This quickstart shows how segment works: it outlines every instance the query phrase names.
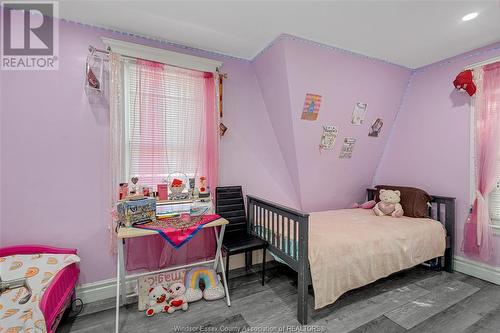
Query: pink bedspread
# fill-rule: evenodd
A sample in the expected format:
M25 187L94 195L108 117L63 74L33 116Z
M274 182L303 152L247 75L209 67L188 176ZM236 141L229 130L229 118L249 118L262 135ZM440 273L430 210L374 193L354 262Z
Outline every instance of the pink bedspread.
M377 217L372 210L360 209L344 209L311 213L309 221L309 257L313 286L315 294L315 310L332 303L345 292L363 286L401 270L409 268L436 257L444 255L446 234L442 224L435 220L422 218L409 218Z

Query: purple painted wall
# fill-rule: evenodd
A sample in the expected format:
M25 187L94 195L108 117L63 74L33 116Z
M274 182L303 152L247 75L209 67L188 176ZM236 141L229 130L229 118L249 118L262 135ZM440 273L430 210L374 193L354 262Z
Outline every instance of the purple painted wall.
M81 283L93 282L114 276L115 260L108 252L109 182L108 141L109 116L106 100L90 101L84 91L84 67L88 44L103 48L100 37L105 36L196 55L218 59L224 62L223 70L230 77L225 81L223 122L230 128L221 141L221 185L242 184L246 192L265 197L283 204L308 210L341 208L364 198L364 189L370 185L408 81L411 71L394 65L283 36L252 63L145 39L61 21L60 36L60 70L52 72L0 72L0 153L0 242L2 246L25 243L38 243L77 248L82 258ZM405 180L409 173L392 167L401 155L396 138L405 132L397 129L382 165L378 180ZM304 97L307 92L322 94L323 100L318 120L313 122L300 120ZM319 154L318 147L323 124L336 124L340 130L334 150ZM363 126L356 127L349 124L354 104L359 101L368 103L367 117ZM343 137L354 137L358 140L351 160L338 160ZM367 134L372 121L380 116L385 122L380 138L369 138ZM410 121L426 127L425 118ZM448 78L440 85L440 89L449 84ZM416 182L424 177L419 169ZM441 186L443 194L454 195ZM462 134L459 122L456 132Z
M457 223L455 247L460 249L462 241L464 223L470 204L470 99L466 93L457 91L453 88L452 82L456 75L467 65L500 55L500 43L467 53L436 64L417 69L411 81L403 106L399 114L374 180L376 184L402 184L423 188L432 194L456 197ZM500 256L498 252L492 262L500 266ZM500 247L500 238L496 236L496 244ZM459 250L458 255L464 254Z
M82 259L81 282L86 283L114 277L115 260L108 252L109 178L108 141L109 114L106 100L90 102L84 91L84 68L88 44L103 48L100 36L126 40L181 52L216 58L209 53L191 51L162 43L71 23L60 22L60 70L47 72L14 72L0 71L1 89L0 107L1 111L0 146L1 156L1 185L0 240L1 246L26 243L38 243L77 248ZM267 115L250 62L220 57L224 64L223 69L229 76L225 84L225 116L223 121L230 128L221 143L221 185L242 184L246 192L266 197L290 205L294 204L293 187L283 175L285 166Z
M364 200L365 189L371 184L376 168L384 149L394 117L398 110L410 75L409 69L332 48L325 47L300 39L285 35L278 39L273 46L256 59L254 64L266 107L284 158L287 164L288 174L299 196L300 208L307 211L314 211L348 207L352 202ZM322 95L322 102L317 121L300 120L306 92ZM320 153L318 149L323 125L336 125L340 131L334 149ZM362 126L355 126L350 124L352 112L356 102L368 103L367 115ZM344 137L352 137L358 139L351 159L338 159ZM369 127L376 118L383 118L384 127L379 138L368 137Z

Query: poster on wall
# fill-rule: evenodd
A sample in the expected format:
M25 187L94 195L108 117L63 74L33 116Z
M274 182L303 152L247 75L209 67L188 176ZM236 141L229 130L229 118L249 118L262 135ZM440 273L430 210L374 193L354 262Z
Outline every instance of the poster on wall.
M313 94L307 93L305 99L303 110L302 114L301 119L305 120L309 120L313 121L317 119L321 102L321 97L322 96Z
M344 159L350 159L352 156L353 149L356 142L356 139L354 138L345 138L343 144L339 157L339 158Z
M181 269L180 270L164 272L140 277L138 279L138 310L143 311L147 309L149 304L149 290L157 286L161 285L167 288L172 284L177 282L184 283L185 274L187 270Z
M365 103L357 102L355 105L352 115L351 124L356 125L362 125L366 114L367 108L367 104Z
M381 118L377 118L373 123L370 128L370 130L368 136L373 137L378 137L382 128L383 124L383 120Z
M332 150L334 146L336 138L338 133L338 129L333 125L324 125L323 128L323 133L321 137L321 142L319 146L320 150L320 152L323 150Z

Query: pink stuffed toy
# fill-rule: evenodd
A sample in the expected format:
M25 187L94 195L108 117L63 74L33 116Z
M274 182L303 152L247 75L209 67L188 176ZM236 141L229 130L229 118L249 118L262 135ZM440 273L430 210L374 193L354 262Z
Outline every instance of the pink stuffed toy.
M357 203L353 203L350 208L358 208L367 209L371 209L375 206L376 202L373 200L371 200L366 202L361 204L361 205Z
M394 191L390 190L381 189L379 193L380 202L377 203L373 208L373 210L377 216L381 216L388 215L395 217L399 217L403 216L404 212L402 207L400 203L400 191L398 190Z

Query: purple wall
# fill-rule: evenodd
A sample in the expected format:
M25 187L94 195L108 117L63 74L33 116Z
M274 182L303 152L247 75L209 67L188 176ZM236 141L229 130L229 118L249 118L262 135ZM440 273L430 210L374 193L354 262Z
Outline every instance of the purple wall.
M398 110L410 75L410 70L380 61L285 35L275 42L273 46L256 59L254 63L265 104L285 161L287 165L288 176L294 185L300 200L300 208L307 211L314 211L348 207L352 202L364 200L365 189L370 186L391 128L394 117ZM322 95L322 102L317 121L300 120L306 92ZM322 131L322 125L336 125L339 131L334 150L319 152L318 148ZM352 112L356 102L368 103L368 109L364 124L360 126L350 125ZM358 139L351 159L338 159L344 137L353 137ZM384 127L379 138L368 137L369 127L376 118L383 118Z
M105 36L217 59L224 62L223 70L230 77L225 81L223 122L230 128L221 141L221 185L242 184L246 192L258 195L286 205L311 210L341 208L364 197L364 189L370 185L408 81L410 71L401 67L286 36L280 38L253 62L218 56L204 51L198 51L62 21L60 31L60 70L51 72L0 72L1 97L0 152L0 242L2 246L25 243L38 243L77 248L82 258L81 282L93 282L115 276L115 259L108 253L109 189L108 135L109 118L106 100L90 101L84 91L84 67L88 44L103 48L100 37ZM403 133L398 125L377 179L403 182L410 172L388 167L399 163L398 137ZM323 98L319 119L313 122L300 120L304 97L307 92L322 94ZM323 124L336 124L340 130L334 150L319 154L318 147ZM367 117L363 126L357 127L349 124L354 104L359 101L368 103ZM358 140L351 160L338 160L343 138L352 136ZM368 128L373 120L379 117L386 121L380 138L367 137ZM457 122L455 129L456 137L467 136L466 121L465 125ZM425 118L410 119L409 132L415 122L422 126L441 126L428 124ZM425 181L424 170L417 170L414 182ZM437 186L439 194L455 195L443 186ZM456 186L456 194L463 189L447 178L446 186ZM438 88L448 87L450 81L447 77ZM455 145L468 150L467 145L450 140ZM403 115L412 113L405 109L397 123L403 123Z
M403 184L423 188L431 194L456 197L457 210L456 249L460 249L462 241L464 223L470 204L470 97L464 92L455 91L452 82L456 75L467 65L500 55L500 43L452 58L445 61L418 69L411 80L403 106L399 114L374 180L378 184ZM500 257L497 252L497 257L492 262L500 265ZM496 237L496 244L500 246L500 238ZM460 250L457 255L464 255Z
M90 101L84 91L84 68L88 44L103 48L100 36L126 40L181 52L216 58L211 54L201 51L196 52L162 43L71 23L61 22L60 37L60 70L47 72L14 72L0 71L2 89L0 102L1 114L0 140L1 144L1 207L0 240L1 246L26 243L38 243L77 248L82 259L81 282L86 283L109 278L115 275L115 261L108 251L109 194L108 189L109 179L108 140L109 114L106 100ZM251 64L247 61L219 57L224 63L223 69L229 76L225 84L225 116L223 121L229 128L221 143L221 184L242 184L247 192L273 199L292 206L295 202L292 185L282 176L285 166L269 121Z

